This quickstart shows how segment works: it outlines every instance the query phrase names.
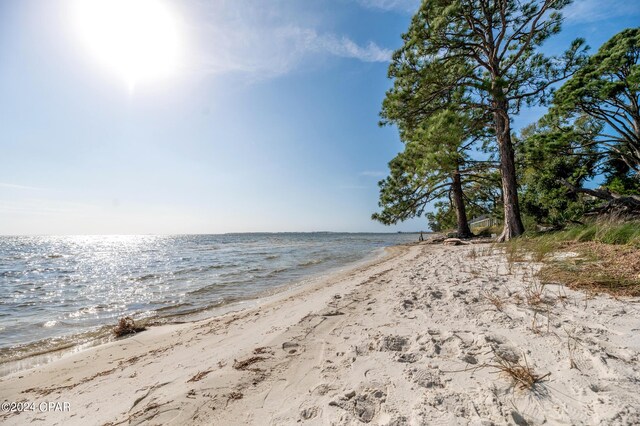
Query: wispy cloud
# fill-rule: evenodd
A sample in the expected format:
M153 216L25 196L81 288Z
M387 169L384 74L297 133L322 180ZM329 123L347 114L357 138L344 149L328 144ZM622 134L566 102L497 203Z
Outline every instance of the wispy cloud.
M312 43L317 51L325 51L336 56L357 59L366 62L388 62L393 54L392 50L383 48L372 42L370 42L363 46L359 45L347 37L339 37L332 35L318 35L316 34Z
M384 177L388 174L386 172L382 171L364 171L360 173L361 176L370 177L374 177L379 178Z
M373 9L390 10L400 11L405 12L415 12L420 4L420 0L357 0L358 3L365 7Z
M580 0L572 3L563 10L563 14L568 22L573 24L584 23L590 23L623 16L640 16L640 3L636 0L609 0L605 1L599 0Z
M274 1L267 4L250 0L237 0L232 2L231 1L201 2L190 12L193 16L187 20L195 22L188 30L190 43L195 47L190 56L194 59L192 65L195 71L217 74L239 73L248 75L257 79L274 77L288 73L314 56L334 56L368 62L389 62L392 51L378 45L372 41L362 44L357 43L347 35L324 32L318 28L318 24L300 22L301 20L289 15L283 1Z
M0 188L14 189L21 190L42 190L42 188L35 187L31 186L17 184L0 182Z

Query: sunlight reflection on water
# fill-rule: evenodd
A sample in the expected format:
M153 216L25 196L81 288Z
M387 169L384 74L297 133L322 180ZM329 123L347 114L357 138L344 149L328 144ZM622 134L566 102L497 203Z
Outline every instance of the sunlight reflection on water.
M152 236L119 236L0 237L0 288L5 296L0 301L0 362L27 351L22 345L47 339L45 345L67 345L64 335L77 339L78 333L96 333L126 314L136 318L176 316L255 296L265 291L361 259L380 247L415 240L415 234L342 234L318 233L314 234L251 234Z

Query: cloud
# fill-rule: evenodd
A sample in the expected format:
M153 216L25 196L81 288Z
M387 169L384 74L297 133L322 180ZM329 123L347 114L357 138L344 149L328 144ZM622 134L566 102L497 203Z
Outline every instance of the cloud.
M7 183L0 182L0 188L16 189L21 190L41 190L42 188L35 187L31 186L21 185L17 184Z
M382 48L373 42L370 42L364 46L358 45L350 39L346 37L337 37L333 35L325 35L319 36L316 34L312 44L317 51L326 52L341 57L357 59L364 62L389 62L393 53L391 49Z
M580 0L572 3L563 10L563 14L568 23L576 24L581 23L591 23L613 18L625 16L631 16L640 15L640 3L636 0L610 0L606 1L598 0Z
M378 9L390 11L415 12L420 4L420 0L356 0L359 4L365 7L373 9Z
M255 79L271 78L288 73L313 57L331 56L369 62L387 62L391 59L392 50L381 47L372 41L360 45L346 35L320 31L318 22L305 22L298 16L290 12L285 0L277 0L267 3L258 3L254 0L237 0L233 2L221 0L214 2L198 2L185 12L189 15L185 21L192 23L186 29L188 44L192 46L190 54L192 71L213 74L243 74Z

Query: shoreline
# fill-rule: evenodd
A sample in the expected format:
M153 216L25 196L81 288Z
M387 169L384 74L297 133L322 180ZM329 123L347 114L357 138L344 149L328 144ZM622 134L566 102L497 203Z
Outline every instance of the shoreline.
M163 316L159 315L146 316L136 320L142 325L155 328L166 325L192 323L217 317L224 314L236 312L253 307L272 297L306 286L340 273L363 266L382 259L387 256L387 249L395 246L387 246L374 249L362 258L339 266L332 266L323 271L316 271L299 280L286 281L279 285L272 288L262 290L250 296L196 309L190 312L171 314ZM53 347L29 352L19 355L15 358L0 362L0 379L9 375L32 368L40 367L70 355L115 341L111 331L116 324L112 324L106 324L94 329L72 334L57 336L20 345L17 349L42 346L52 340L60 339L62 342Z
M558 286L547 286L545 296L555 304L536 310L522 301L531 287L536 264L528 263L508 265L503 254L488 246L439 246L416 244L390 247L384 257L273 296L253 307L196 322L158 326L133 336L75 353L46 365L0 378L3 400L68 403L69 411L4 413L0 418L5 424L24 424L39 418L49 424L135 424L149 422L168 424L350 424L493 423L546 422L625 424L640 421L639 397L640 309L636 303L604 296L593 297ZM522 361L523 357L541 375L550 374L534 391L522 391L501 374L483 366L491 364L496 354ZM484 295L492 291L505 300L499 310Z

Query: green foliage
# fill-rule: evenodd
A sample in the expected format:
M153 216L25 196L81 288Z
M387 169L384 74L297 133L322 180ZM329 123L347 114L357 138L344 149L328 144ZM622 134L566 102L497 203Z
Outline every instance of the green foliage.
M448 199L452 189L454 173L465 177L463 186L477 179L487 167L484 163L479 165L469 159L468 151L476 139L468 140L468 136L473 134L473 121L466 117L448 110L442 110L427 117L420 122L408 124L402 115L398 115L395 119L404 130L405 149L389 163L390 173L387 178L379 182L381 211L372 215L373 219L385 224L393 224L414 217L422 215L427 204L436 200ZM443 215L442 223L446 222Z
M467 214L469 218L477 217L485 214L497 218L501 218L501 211L502 203L500 191L500 184L499 173L494 170L486 173L486 178L481 182L466 182L464 189ZM437 232L454 229L456 228L456 215L449 200L445 200L434 203L431 211L424 214L432 231ZM499 233L494 230L490 233Z
M416 117L433 113L441 103L449 102L452 93L462 93L453 104L467 110L477 108L483 115L498 101L508 102L512 112L517 112L523 102L536 103L547 99L550 86L570 74L584 60L583 40L577 39L561 57L546 57L535 50L551 36L559 32L562 18L559 12L571 0L535 0L523 2L512 0L501 2L486 0L465 1L425 0L412 20L408 33L403 35L404 46L394 53L388 76L394 79L395 86L388 92L383 109L383 123L393 119L393 112L400 106L410 109Z
M521 183L521 191L522 205L525 213L531 216L539 223L560 226L573 221L578 221L591 203L588 199L567 189L566 182L578 187L595 175L600 155L592 143L592 138L600 128L592 120L582 120L566 125L547 118L536 124L523 129L518 145L518 152L522 170Z
M397 123L403 140L412 139L411 133L424 120L444 108L475 118L474 123L494 123L484 131L495 136L499 147L505 208L505 239L523 232L519 211L509 114L518 112L523 103L531 104L546 101L551 85L569 75L583 59L583 40L576 40L563 56L552 58L543 55L536 50L544 41L560 30L561 16L559 12L570 0L493 1L489 0L455 1L445 0L423 1L407 32L403 35L404 46L394 53L388 76L395 80L383 103L382 124Z
M605 178L605 182L602 186L617 194L624 195L640 195L640 180L638 175L630 173L630 169L626 163L615 156L613 157L604 153L602 154L606 161L600 169Z
M449 202L439 201L439 202L434 203L434 209L425 215L427 219L429 227L433 232L440 232L455 229L457 224L456 221L456 216Z
M630 172L640 179L640 66L638 62L640 55L640 28L625 29L613 37L602 46L575 75L555 93L552 113L562 116L576 116L585 115L600 122L602 126L597 141L599 149L614 158L624 162ZM624 174L619 174L617 185L621 185Z

